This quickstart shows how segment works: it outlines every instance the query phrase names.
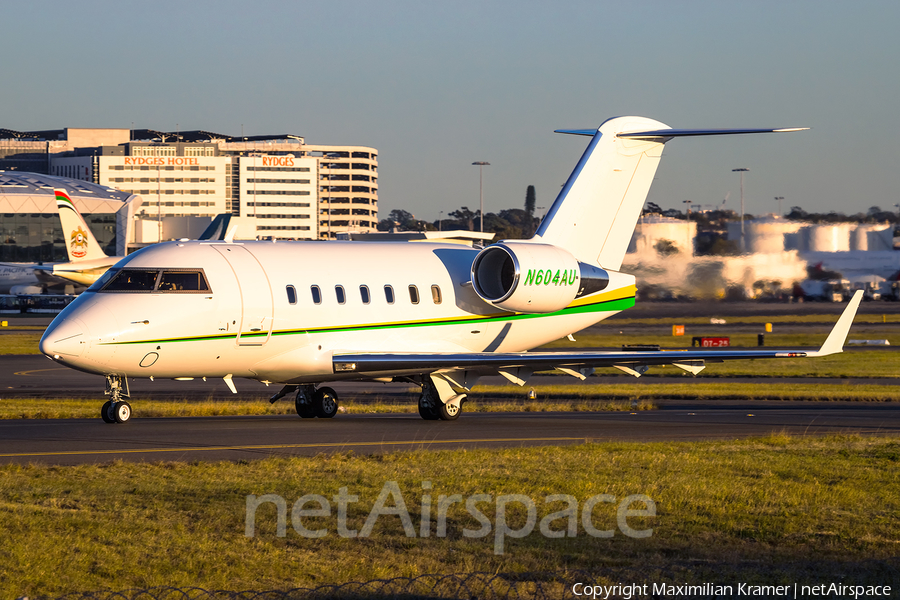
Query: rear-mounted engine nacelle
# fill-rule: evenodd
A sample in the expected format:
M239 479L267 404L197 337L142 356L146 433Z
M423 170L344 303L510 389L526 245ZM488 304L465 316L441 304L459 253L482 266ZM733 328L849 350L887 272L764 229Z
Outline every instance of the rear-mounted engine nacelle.
M609 281L608 274L601 269L578 262L569 252L553 245L515 242L501 242L488 247L481 251L472 263L472 283L477 294L488 303L506 310L525 313L545 313L558 311L566 307L576 298L605 288Z

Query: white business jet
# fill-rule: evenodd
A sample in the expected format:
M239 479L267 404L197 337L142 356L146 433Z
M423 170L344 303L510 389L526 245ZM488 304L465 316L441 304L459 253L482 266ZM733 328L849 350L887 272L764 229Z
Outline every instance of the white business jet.
M106 422L127 422L130 417L128 378L223 378L233 392L235 377L283 385L271 401L292 394L300 417L332 418L339 408L336 392L319 384L340 380L413 381L421 386L418 410L424 419L457 419L467 393L481 376L499 374L522 386L535 371L555 369L583 380L598 367L615 367L638 377L652 365L673 364L696 375L707 363L733 359L796 358L840 353L861 297L857 293L820 350L805 351L753 350L525 352L584 328L635 305L635 277L618 272L661 156L664 143L675 137L789 131L785 129L743 130L677 130L643 117L612 118L595 130L565 130L560 132L590 136L589 145L533 239L502 241L481 249L446 243L370 242L179 241L146 247L122 260L54 319L39 343L42 352L62 365L105 376L108 400L100 412Z

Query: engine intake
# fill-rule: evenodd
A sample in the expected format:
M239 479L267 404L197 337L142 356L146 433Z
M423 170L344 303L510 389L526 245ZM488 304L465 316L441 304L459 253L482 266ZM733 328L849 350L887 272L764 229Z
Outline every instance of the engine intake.
M526 313L548 313L563 309L578 297L604 289L609 283L608 273L602 269L579 262L567 251L552 245L517 242L500 242L484 249L476 256L472 266L472 283L477 294L485 301L504 310Z

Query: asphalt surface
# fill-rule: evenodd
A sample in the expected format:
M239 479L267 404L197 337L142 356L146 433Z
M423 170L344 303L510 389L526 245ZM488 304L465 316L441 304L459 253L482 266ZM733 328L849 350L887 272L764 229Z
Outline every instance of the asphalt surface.
M900 435L900 406L893 404L812 403L695 403L681 402L664 403L660 410L631 413L471 413L453 422L425 421L414 415L339 415L331 420L278 416L189 418L136 418L124 425L106 424L98 419L0 421L0 462L70 464L106 462L113 460L145 461L244 460L271 456L308 455L351 451L366 455L402 450L557 445L605 441L651 442L742 438L782 432L798 435L837 433Z

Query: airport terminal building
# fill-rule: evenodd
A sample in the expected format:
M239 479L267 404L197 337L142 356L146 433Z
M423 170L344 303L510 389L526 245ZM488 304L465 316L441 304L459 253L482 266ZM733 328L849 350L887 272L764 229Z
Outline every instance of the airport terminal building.
M58 226L52 188L55 180L74 193L73 200L89 222L98 220L126 230L117 233L120 250L131 249L162 240L197 236L216 215L229 214L249 222L258 239L334 239L340 234L376 231L378 190L377 150L372 147L308 145L302 137L291 135L233 137L205 131L165 132L150 130L68 128L64 129L23 132L0 128L0 205L0 222L7 251L0 250L0 260L32 260L1 257L47 254L47 247L57 243L45 226L38 237L30 226L27 242L19 240L25 220L52 221ZM139 197L124 215L113 205L101 205L89 201L104 194L120 203ZM22 186L29 187L34 204L17 204L9 198ZM36 244L45 246L43 251L35 251Z
M121 256L125 248L130 209L134 208L136 198L129 193L116 190L85 181L30 172L0 171L0 262L60 262L68 260L63 233L57 210L53 189L58 186L67 189L92 232L107 254Z

